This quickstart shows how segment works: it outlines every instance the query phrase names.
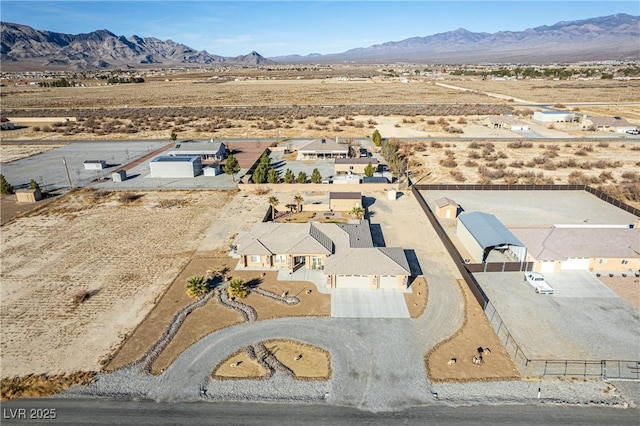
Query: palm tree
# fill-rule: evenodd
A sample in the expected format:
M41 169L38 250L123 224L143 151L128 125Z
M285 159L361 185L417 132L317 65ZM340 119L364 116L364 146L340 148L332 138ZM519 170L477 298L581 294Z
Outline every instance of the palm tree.
M238 278L233 278L229 284L227 291L230 298L245 298L248 294L248 288L246 283L242 279Z
M270 196L268 202L271 205L272 209L272 220L275 220L276 207L279 205L279 201L277 197L273 196Z
M361 206L357 205L353 207L353 209L348 213L354 216L358 219L362 219L364 215L365 211Z
M294 200L296 204L297 209L296 209L298 213L301 212L301 205L304 200L304 199L301 195L297 194L299 195L294 196Z
M191 276L187 281L186 285L187 293L190 297L197 298L201 297L208 292L209 288L208 282L204 276Z

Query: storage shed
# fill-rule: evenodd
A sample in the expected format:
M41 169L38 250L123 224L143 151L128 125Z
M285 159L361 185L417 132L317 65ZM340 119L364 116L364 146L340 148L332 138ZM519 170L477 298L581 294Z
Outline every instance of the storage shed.
M86 160L88 161L84 161L84 169L87 170L101 170L106 169L107 165L105 160Z
M127 174L125 170L121 170L119 171L113 172L111 176L112 176L112 181L115 182L122 182L126 180L127 178Z
M459 209L459 205L453 200L446 197L443 197L436 200L435 203L436 207L435 212L437 217L446 219L455 218L457 217Z
M17 202L21 203L24 202L35 202L40 200L43 198L40 190L36 189L20 189L15 191Z
M162 156L154 158L150 163L151 176L158 178L192 178L201 174L203 168L200 156Z
M458 221L456 235L470 254L474 261L484 263L491 250L504 250L509 252L517 261L524 262L526 259L526 247L493 215L480 212L473 212L460 215Z

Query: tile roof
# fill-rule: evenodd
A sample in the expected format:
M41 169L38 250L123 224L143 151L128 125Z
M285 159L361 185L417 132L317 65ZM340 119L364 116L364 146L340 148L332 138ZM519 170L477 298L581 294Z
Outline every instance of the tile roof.
M361 200L362 196L360 192L330 192L329 195L329 199L348 199Z
M640 228L604 228L579 227L573 228L565 227L559 228L551 227L549 228L515 228L511 231L526 245L528 253L537 260L564 260L570 258L638 258L640 250Z
M349 147L347 144L338 143L331 139L316 139L298 149L299 152L303 151L326 152L344 152L348 153Z
M446 197L443 197L436 200L435 201L435 206L441 208L450 205L456 206L457 208L458 204L455 201L451 199Z

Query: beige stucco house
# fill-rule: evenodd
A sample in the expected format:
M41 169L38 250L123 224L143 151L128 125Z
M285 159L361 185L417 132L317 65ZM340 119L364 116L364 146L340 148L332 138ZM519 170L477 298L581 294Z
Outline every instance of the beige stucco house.
M339 158L335 159L334 170L334 174L338 175L351 173L356 174L365 174L365 168L370 164L377 170L379 162L376 158L367 158L363 157L361 158Z
M557 272L565 270L609 271L636 272L640 271L640 229L627 227L554 227L544 228L511 228L512 233L527 246L527 261L534 262L533 270L537 272Z
M598 131L624 133L628 130L634 130L638 127L630 123L625 119L621 117L607 117L591 116L583 115L580 125L582 129L587 130L592 129Z
M312 269L322 271L325 284L327 288L406 288L411 271L403 248L374 247L368 221L363 220L356 223L342 224L312 222L303 224L266 222L255 225L251 231L239 234L234 243L234 255L239 257L238 269L283 270L291 274L300 268Z
M349 154L349 145L330 139L324 138L322 139L316 139L301 147L298 150L297 160L322 159L343 158L347 158Z

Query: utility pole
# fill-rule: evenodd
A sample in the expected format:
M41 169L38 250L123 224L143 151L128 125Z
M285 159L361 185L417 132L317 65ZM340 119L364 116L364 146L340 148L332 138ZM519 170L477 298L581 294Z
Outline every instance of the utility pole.
M74 189L72 183L65 157L63 155L63 163L65 167L66 172L68 179L70 190Z

